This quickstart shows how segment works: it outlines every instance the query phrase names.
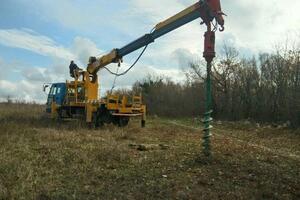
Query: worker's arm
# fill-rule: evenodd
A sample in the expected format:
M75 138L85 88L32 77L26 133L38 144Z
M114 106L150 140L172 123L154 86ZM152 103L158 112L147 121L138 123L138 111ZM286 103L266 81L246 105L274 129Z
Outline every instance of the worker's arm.
M119 49L114 49L108 54L96 59L96 61L89 64L87 68L88 73L96 75L101 68L111 63L116 62L120 62L123 56L125 56L140 48L145 46L151 43L156 39L184 25L200 17L206 25L210 24L215 18L217 22L223 29L224 24L223 15L220 4L220 0L200 0L199 2L187 8L181 12L166 20L157 24L152 32L143 36L138 39Z

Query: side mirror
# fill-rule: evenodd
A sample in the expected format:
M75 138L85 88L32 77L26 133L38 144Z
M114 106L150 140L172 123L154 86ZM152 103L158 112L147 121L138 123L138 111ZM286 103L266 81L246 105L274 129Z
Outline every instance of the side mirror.
M49 86L49 84L44 84L43 87L43 92L46 92L46 88L50 87Z

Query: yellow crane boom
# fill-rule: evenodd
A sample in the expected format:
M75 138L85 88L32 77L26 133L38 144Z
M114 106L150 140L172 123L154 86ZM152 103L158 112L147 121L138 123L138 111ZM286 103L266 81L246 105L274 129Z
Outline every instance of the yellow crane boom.
M156 39L167 33L172 31L200 17L206 25L210 27L210 23L215 19L217 23L221 26L221 30L225 29L224 28L223 12L221 11L220 0L200 0L200 1L187 8L175 15L157 24L151 33L147 34L143 36L123 47L119 49L114 49L109 53L105 55L98 58L91 57L87 67L87 71L92 75L96 75L99 70L109 64L114 63L120 63L123 57L132 52L151 43Z

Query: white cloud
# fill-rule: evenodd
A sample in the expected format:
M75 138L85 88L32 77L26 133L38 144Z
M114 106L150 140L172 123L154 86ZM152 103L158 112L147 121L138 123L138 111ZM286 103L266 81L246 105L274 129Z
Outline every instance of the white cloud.
M33 83L23 80L16 83L17 82L8 81L4 80L0 80L0 99L5 100L8 96L12 99L15 100L24 100L28 102L35 101L40 103L44 103L46 98L45 99L46 95L42 93L42 86L37 84Z
M125 75L117 78L116 84L116 88L131 88L131 87L136 81L144 79L146 76L151 75L158 76L162 76L170 78L174 81L177 82L183 82L184 80L184 76L182 70L174 69L160 69L154 66L148 65L137 64L136 66ZM110 74L106 70L102 69L99 73L100 79L101 93L104 94L106 90L107 90L111 89L115 76ZM129 64L124 63L120 69L119 68L119 73L120 73L126 70L129 66ZM110 65L109 67L113 72L117 72L116 65Z
M253 1L243 0L238 1L234 0L228 0L223 2L224 11L229 15L226 18L226 32L231 34L235 38L237 47L247 48L252 50L253 52L268 51L272 51L275 43L284 42L286 36L288 32L299 31L300 29L300 15L299 13L300 1L288 0L270 0L266 1L254 0Z
M69 51L60 45L56 44L53 40L48 37L39 34L29 29L0 29L0 44L11 47L24 49L29 50L38 54L46 56L57 57L64 59L73 59L74 57Z
M108 18L102 15L101 14L101 6L96 4L96 2L90 1L88 3L84 2L82 3L78 1L76 2L71 0L67 0L61 1L62 0L43 1L37 0L32 0L29 4L34 5L39 9L38 14L46 21L50 19L55 21L57 23L61 24L66 27L78 30L85 30L92 26L94 26L100 23L104 23ZM99 15L103 16L100 19Z
M0 85L1 93L0 91L1 96L6 96L10 93L8 92L4 92L8 90L8 89L13 91L17 89L17 86L11 82L4 80L0 80Z
M50 73L52 73L46 68L34 67L36 68L24 68L26 69L22 70L22 74L26 80L30 81L31 82L42 82L47 83L45 82L50 82L52 81Z
M35 53L41 55L49 57L57 62L66 64L66 61L75 60L79 62L84 66L88 61L88 57L95 55L99 55L99 53L103 53L103 51L97 48L96 44L87 38L79 37L75 37L74 41L71 47L69 48L56 43L54 40L46 36L40 34L30 29L0 29L0 44L10 47L24 49ZM0 66L3 65L1 59L0 60ZM59 68L57 72L62 72Z
M0 57L0 65L1 73L0 78L5 78L5 74L9 71L22 72L22 74L27 80L31 81L35 81L37 80L46 82L50 80L55 80L50 78L52 76L59 80L66 79L69 75L68 67L70 60L74 60L84 67L88 60L89 56L98 54L102 51L96 47L96 44L89 39L81 37L75 37L73 44L69 47L65 47L56 43L55 41L48 37L40 34L30 29L0 29L0 44L10 47L15 48L24 49L40 55L49 56L52 60L52 65L49 67L41 67L29 66L25 63L10 63L4 62ZM23 67L21 69L18 65ZM11 66L8 69L7 66Z
M185 48L180 48L176 50L171 54L172 58L178 62L181 69L183 69L188 68L189 64L194 62L198 62L201 58L200 55L196 54L197 53L192 53L192 52Z
M95 56L101 54L99 53L103 53L102 50L98 49L95 43L89 39L81 37L76 37L74 40L74 42L71 49L74 54L76 55L77 59L77 60L81 62L81 64L85 64L88 63L88 60L90 56Z
M0 56L0 72L1 70L0 76L0 80L4 78L6 75L6 67L2 58Z

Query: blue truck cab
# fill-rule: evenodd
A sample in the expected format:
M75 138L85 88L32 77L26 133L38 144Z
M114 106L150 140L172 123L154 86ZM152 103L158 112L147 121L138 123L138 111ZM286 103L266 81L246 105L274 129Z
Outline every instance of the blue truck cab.
M51 108L52 102L54 102L58 105L62 105L65 99L66 93L66 83L53 83L51 86L48 96L47 101L46 107L46 111L47 113L51 113Z

